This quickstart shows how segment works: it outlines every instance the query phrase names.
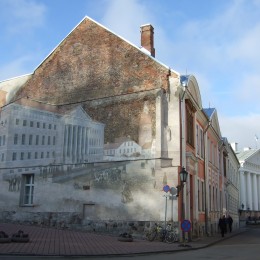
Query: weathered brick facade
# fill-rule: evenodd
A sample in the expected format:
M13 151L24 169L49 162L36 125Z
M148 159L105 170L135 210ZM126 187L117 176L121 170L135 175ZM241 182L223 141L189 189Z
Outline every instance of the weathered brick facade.
M107 97L112 97L158 89L168 90L168 77L170 73L169 69L163 66L152 58L135 47L91 20L85 18L61 43L42 63L35 71L32 78L22 87L18 94L21 97L27 96L54 104L62 105L67 103L80 102L99 99Z
M157 61L154 57L155 52L153 44L153 28L149 25L143 27L142 42L151 54L129 43L89 18L85 18L35 70L28 79L13 96L12 101L24 106L57 113L61 116L76 107L80 105L89 117L95 121L104 125L104 144L115 144L116 140L130 140L116 152L125 153L119 159L107 156L112 151L104 151L104 163L78 159L76 155L84 150L76 148L86 143L83 133L87 133L89 154L93 157L101 150L95 146L103 138L95 137L96 131L87 128L87 132L78 124L71 126L76 119L72 119L56 137L60 145L61 154L50 163L50 159L40 167L30 167L20 170L7 168L0 185L3 193L7 194L6 200L10 201L8 208L3 209L0 202L0 219L14 221L27 221L38 224L61 226L84 225L87 230L90 224L96 230L98 226L106 227L108 222L125 228L129 224L123 225L118 223L132 223L156 221L163 221L165 211L163 185L178 185L179 145L178 74ZM27 175L34 174L34 200L31 208L21 206L23 193L16 184L12 187L10 183ZM174 218L177 222L177 200L167 214L167 219ZM75 163L71 164L71 159L66 151L74 146L72 153ZM129 154L134 144L141 152ZM9 135L8 140L13 145L14 136ZM25 154L22 149L17 152L20 160L20 151ZM44 134L38 129L40 137ZM30 140L34 140L33 134ZM37 166L37 160L33 164ZM45 216L49 216L48 222ZM175 98L177 103L172 102ZM173 131L174 126L177 130Z

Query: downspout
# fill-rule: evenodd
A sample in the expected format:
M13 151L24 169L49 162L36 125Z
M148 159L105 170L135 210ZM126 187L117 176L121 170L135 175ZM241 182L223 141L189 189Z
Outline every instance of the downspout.
M219 148L220 153L221 157L221 162L219 166L219 170L221 174L222 182L221 188L222 192L221 203L222 201L222 206L220 210L220 217L223 213L223 203L224 199L223 197L225 194L224 190L225 192L224 185L225 185L224 180L224 166L223 164L224 156L223 152L225 145L224 141L221 141L221 144ZM219 179L218 177L218 181L219 183ZM221 186L219 185L218 185L219 187ZM221 207L221 204L220 205Z
M185 167L186 169L186 156L185 129L185 96L188 84L188 81L186 80L182 82L181 81L182 91L180 99L181 121L180 120L181 126L181 167ZM181 191L182 194L181 199L182 197L181 206L181 221L185 220L186 206L184 202L185 201L186 201L186 192L186 186L185 184ZM185 232L182 232L182 240L185 241Z
M207 186L208 178L208 155L207 151L208 149L207 132L209 128L211 125L211 120L209 120L206 128L203 133L204 133L204 169L205 179L204 183L205 189L204 195L205 211L205 232L207 236L209 235L208 230L208 211L207 194L207 190L208 184Z

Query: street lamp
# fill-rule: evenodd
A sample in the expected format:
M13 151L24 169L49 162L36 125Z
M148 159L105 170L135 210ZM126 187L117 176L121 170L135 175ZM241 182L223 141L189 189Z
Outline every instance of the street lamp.
M188 175L188 173L185 169L185 167L182 167L182 169L180 173L179 172L181 184L177 186L177 197L179 196L179 192L183 189L185 183L186 183Z
M241 207L241 209L239 209L240 217L241 215L241 214L244 209L244 204L242 202Z
M184 206L185 208L184 201L184 195L183 190L182 192L185 183L186 183L188 175L188 173L185 169L185 167L182 167L182 169L179 174L180 176L180 183L181 181L180 185L177 186L177 194L176 196L178 197L180 192L182 191L181 196L182 194L181 199L181 220L182 222L185 218L185 213ZM184 242L185 240L185 234L183 230L182 234L182 238Z

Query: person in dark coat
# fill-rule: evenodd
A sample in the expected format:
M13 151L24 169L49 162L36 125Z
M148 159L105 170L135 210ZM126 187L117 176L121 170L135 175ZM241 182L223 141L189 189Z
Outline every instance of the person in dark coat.
M233 220L231 216L229 214L227 218L227 223L229 228L230 234L232 232L232 228Z
M218 226L219 226L221 233L221 234L223 238L226 230L226 219L224 214L219 220Z

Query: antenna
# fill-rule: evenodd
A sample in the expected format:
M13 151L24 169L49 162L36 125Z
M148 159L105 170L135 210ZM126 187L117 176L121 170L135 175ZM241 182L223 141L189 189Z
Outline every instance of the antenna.
M255 133L255 139L256 145L256 149L258 149L258 137Z

